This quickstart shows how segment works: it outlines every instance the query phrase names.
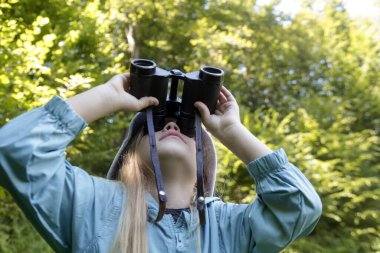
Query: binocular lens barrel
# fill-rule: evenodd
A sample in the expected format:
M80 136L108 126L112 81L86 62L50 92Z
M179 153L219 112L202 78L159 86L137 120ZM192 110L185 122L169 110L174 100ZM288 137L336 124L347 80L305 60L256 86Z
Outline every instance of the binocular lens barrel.
M130 74L131 88L130 93L139 99L146 96L151 96L156 97L159 101L159 105L152 110L156 113L160 112L161 113L165 113L165 105L168 87L169 76L169 72L164 70L157 67L155 62L150 60L142 59L134 59L131 61Z
M131 73L138 75L152 75L155 73L156 65L154 61L143 59L135 59L131 61Z
M224 71L218 68L213 67L209 66L202 66L200 70L199 76L204 82L209 83L223 83Z
M218 68L207 66L202 66L201 69L202 72L212 75L217 76L222 76L224 73L224 71Z

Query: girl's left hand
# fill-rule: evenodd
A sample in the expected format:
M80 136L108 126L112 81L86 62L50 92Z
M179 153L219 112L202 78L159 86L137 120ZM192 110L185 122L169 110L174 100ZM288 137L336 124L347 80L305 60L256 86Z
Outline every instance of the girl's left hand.
M210 115L210 112L208 108L203 102L197 101L194 105L199 111L201 115L202 121L205 126L210 133L220 140L222 140L233 127L241 124L240 120L239 107L235 99L229 90L222 86L221 91L218 98L216 108L214 114Z

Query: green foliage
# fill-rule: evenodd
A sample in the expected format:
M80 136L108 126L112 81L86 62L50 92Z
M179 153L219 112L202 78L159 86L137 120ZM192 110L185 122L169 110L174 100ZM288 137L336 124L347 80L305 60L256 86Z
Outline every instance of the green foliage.
M283 147L294 164L303 172L316 188L321 197L324 207L323 216L316 229L311 236L294 244L291 252L331 252L347 252L348 248L354 252L373 252L377 251L380 225L379 221L380 211L378 205L380 192L378 187L380 180L378 176L380 151L379 149L380 137L375 135L375 130L365 130L358 132L345 133L344 125L338 122L328 129L321 129L317 120L310 115L305 109L300 108L281 119L279 113L273 109L266 110L262 109L255 110L253 113L243 112L243 121L246 126L261 139L266 141L271 148ZM218 181L220 187L219 191L223 198L229 201L241 200L249 203L254 197L250 179L243 163L236 158L231 152L218 143L218 154L220 158L220 171Z
M0 126L22 112L44 104L55 94L65 98L104 82L113 75L128 71L129 58L142 57L156 60L160 66L168 66L190 71L196 70L202 65L216 65L226 70L226 86L232 90L240 104L242 121L250 130L273 149L283 147L291 160L312 182L323 201L323 215L316 229L311 235L292 244L285 252L380 252L379 184L380 156L380 43L379 24L368 20L354 20L349 17L341 0L327 0L324 11L318 13L312 8L314 0L305 0L303 9L292 18L274 9L278 2L259 8L254 0L184 1L104 1L13 0L0 3ZM96 174L104 176L126 131L131 115L115 114L91 124L67 149L68 158L71 162ZM0 252L48 252L48 247L29 224L4 189L0 189ZM254 185L243 163L216 140L219 168L217 191L225 201L248 203L255 197Z
M29 222L27 222L25 217L17 206L14 202L9 194L2 188L0 188L0 252L4 253L23 252L53 252L40 237Z

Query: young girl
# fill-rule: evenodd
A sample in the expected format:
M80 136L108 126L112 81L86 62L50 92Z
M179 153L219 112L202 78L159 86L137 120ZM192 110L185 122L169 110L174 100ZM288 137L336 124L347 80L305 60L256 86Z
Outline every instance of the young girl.
M194 105L200 112L203 124L208 130L245 163L256 184L257 198L250 204L239 204L225 203L213 196L216 166L215 150L209 135L202 129L204 167L204 187L208 195L206 199L206 225L200 225L194 202L196 183L196 157L195 139L182 134L174 119L167 119L164 128L155 133L159 160L168 200L163 218L158 222L154 222L158 211L158 205L148 137L145 133L145 123L143 113L138 113L131 122L128 135L113 163L106 179L92 176L65 160L65 148L86 125L115 111L137 112L147 107L158 105L158 100L152 97L137 99L128 93L129 87L128 74L115 76L105 84L98 86L65 101L56 96L45 105L15 118L0 129L0 184L9 191L32 224L56 252L120 252L124 253L169 252L279 252L294 240L310 233L317 223L321 214L321 202L311 184L299 170L289 162L283 149L272 151L241 124L238 105L232 94L223 86L218 99L215 114L210 115L208 107L199 101Z

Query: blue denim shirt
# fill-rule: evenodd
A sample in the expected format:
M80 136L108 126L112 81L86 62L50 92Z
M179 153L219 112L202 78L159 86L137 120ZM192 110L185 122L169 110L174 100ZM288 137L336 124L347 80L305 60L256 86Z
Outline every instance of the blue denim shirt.
M121 183L90 175L83 170L70 164L65 158L65 148L86 125L85 121L64 101L60 97L55 97L44 106L18 116L0 129L0 184L9 191L32 224L56 252L109 252L117 233L118 225L127 196L125 189ZM322 208L320 199L310 183L300 171L289 162L283 148L249 163L247 167L256 184L257 197L251 204L239 204L225 203L214 197L206 199L206 224L200 228L200 237L202 252L218 253L223 252L261 252L265 253L278 252L294 240L310 233L318 222ZM196 219L191 219L191 213L183 212L176 224L167 213L159 223L148 223L148 234L149 252L197 252ZM148 193L148 219L153 219L158 212L157 202Z

